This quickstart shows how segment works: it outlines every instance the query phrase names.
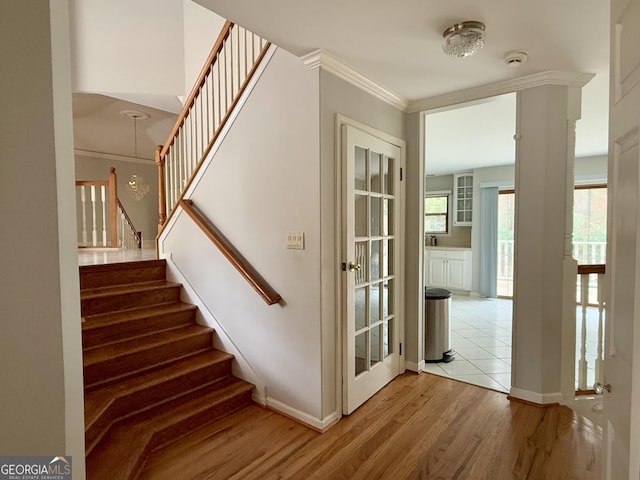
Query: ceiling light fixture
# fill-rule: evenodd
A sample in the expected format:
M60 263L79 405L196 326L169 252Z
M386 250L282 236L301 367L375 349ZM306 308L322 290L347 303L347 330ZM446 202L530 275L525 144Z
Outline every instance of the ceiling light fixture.
M485 34L485 24L478 21L466 21L455 24L444 31L443 34L444 41L442 46L444 53L452 57L463 58L472 55L484 46Z

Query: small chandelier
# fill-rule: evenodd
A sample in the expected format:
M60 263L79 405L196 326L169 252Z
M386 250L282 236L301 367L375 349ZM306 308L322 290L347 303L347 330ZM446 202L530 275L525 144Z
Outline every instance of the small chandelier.
M132 196L136 201L142 200L147 193L149 193L150 188L142 176L136 174L132 174L128 182L129 189Z
M150 187L145 181L143 177L134 173L131 176L128 182L129 191L132 197L137 201L142 200L146 194L150 192ZM137 121L151 118L147 113L131 110L126 110L119 113L130 118L133 120L133 141L134 159L138 161L137 138Z
M444 41L442 46L444 53L452 57L463 58L472 55L484 46L485 32L485 24L478 21L466 21L455 24L444 31L443 34Z

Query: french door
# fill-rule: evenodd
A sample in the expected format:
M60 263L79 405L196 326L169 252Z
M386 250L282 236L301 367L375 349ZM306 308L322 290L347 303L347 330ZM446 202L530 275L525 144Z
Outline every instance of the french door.
M343 300L346 329L344 354L343 413L349 414L400 373L400 298L401 241L400 180L401 148L349 125L344 125L342 129L343 189L343 271Z

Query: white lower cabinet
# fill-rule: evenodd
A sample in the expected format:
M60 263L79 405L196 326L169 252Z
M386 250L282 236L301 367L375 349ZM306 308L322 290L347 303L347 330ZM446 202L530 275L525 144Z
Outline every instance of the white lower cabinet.
M471 290L471 250L453 250L427 249L425 252L425 284L429 287L437 287L448 288L456 290Z

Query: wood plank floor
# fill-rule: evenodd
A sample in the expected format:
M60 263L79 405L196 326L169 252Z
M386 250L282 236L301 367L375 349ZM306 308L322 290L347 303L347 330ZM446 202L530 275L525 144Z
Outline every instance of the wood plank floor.
M387 386L349 417L345 417L325 433L320 434L273 412L252 406L220 422L197 431L180 441L155 452L148 461L140 478L157 480L168 479L380 479L465 479L478 480L529 479L533 480L572 479L587 480L600 478L602 429L565 407L540 408L507 399L505 394L424 373L420 375L404 374Z

